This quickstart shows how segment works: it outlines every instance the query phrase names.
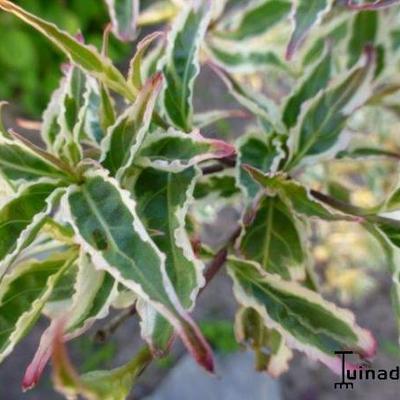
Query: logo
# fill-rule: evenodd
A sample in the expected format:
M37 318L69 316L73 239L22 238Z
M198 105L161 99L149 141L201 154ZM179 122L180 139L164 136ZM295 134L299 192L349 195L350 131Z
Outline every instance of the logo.
M335 351L335 354L341 356L341 365L342 369L341 374L341 381L334 383L334 389L344 389L346 390L354 388L354 381L366 381L377 380L381 381L394 380L400 380L400 365L390 370L382 369L377 370L373 369L370 363L364 361L358 365L354 370L346 369L346 356L349 356L355 354L353 351Z

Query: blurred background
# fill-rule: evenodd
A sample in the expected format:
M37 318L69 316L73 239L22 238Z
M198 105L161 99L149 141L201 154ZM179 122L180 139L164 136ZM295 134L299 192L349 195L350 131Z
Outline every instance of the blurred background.
M321 400L336 399L398 399L399 383L395 381L375 382L356 382L354 390L337 392L334 388L335 377L330 371L298 354L288 373L276 381L264 375L253 372L252 355L245 353L235 342L232 326L236 306L232 297L230 279L222 272L207 289L207 293L200 297L195 316L207 337L219 356L220 373L216 379L202 376L185 356L178 344L171 355L157 362L149 368L135 387L132 399L160 399L167 400L213 398L232 400L243 398L252 400L277 399ZM361 325L372 330L379 342L378 356L373 364L375 369L383 368L390 369L400 364L400 353L395 322L390 303L390 280L385 259L378 244L356 224L315 222L310 231L311 248L324 295L341 305L353 309ZM23 132L34 141L38 141L37 132L24 129L28 124L21 124L18 118L37 122L61 76L61 65L65 60L47 41L11 16L0 12L0 99L11 103L4 113L7 126ZM378 204L398 181L398 160L371 159L367 161L351 161L339 160L302 171L302 180L314 188L327 190L334 196L363 207L372 207ZM71 344L70 349L80 372L117 366L130 359L140 345L139 326L135 318L126 317L125 323L111 334L103 334L114 324L112 315L109 321L96 325L89 334ZM86 41L100 47L103 30L109 18L102 0L21 0L15 2L73 34L82 32ZM17 349L0 367L0 398L7 400L60 399L52 389L49 370L37 389L27 394L21 394L20 385L25 368L33 355L46 322L42 321ZM399 117L400 109L393 106L384 110L369 106L351 120L350 126L354 133L352 145L368 142L400 154ZM199 217L204 224L203 237L215 249L230 235L226 228L233 225L240 215L235 207L220 208L218 204L199 204ZM196 110L205 111L215 108L240 108L209 68L204 67L195 90ZM232 119L206 128L205 135L235 139L244 131L244 120ZM135 49L135 44L123 44L111 37L110 55L123 70ZM276 93L276 87L270 87L256 75L246 79L246 82L269 93ZM280 87L293 85L296 79L292 77ZM142 31L141 35L158 28L152 27ZM395 96L391 104L400 104ZM149 5L149 1L142 1L142 7ZM277 81L280 75L270 75Z

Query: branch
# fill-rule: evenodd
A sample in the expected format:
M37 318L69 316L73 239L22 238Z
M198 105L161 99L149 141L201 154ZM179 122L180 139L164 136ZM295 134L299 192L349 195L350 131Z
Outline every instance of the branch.
M231 247L240 235L242 227L238 226L230 237L227 242L216 254L213 260L209 264L206 270L205 275L206 283L204 287L202 288L201 292L204 290L217 274L225 263L227 259L229 247Z
M98 330L95 334L94 338L96 342L101 343L105 343L118 329L121 326L132 316L136 314L137 310L136 309L136 305L128 309L124 310L107 323L103 328Z

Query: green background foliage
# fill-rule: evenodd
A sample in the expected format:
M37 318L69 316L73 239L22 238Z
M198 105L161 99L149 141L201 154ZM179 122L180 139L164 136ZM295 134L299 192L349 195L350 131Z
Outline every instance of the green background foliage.
M22 112L35 117L40 116L48 101L51 94L57 86L61 75L60 66L66 59L53 47L48 45L48 41L39 35L35 34L31 28L6 13L0 13L0 35L1 39L0 54L0 69L2 77L0 81L0 98L18 102ZM101 47L102 37L102 28L108 24L109 20L106 8L102 1L88 0L21 0L15 2L33 13L47 20L55 23L56 25L74 35L80 32L84 33L86 42ZM121 61L129 54L130 46L111 38L110 55L115 61Z

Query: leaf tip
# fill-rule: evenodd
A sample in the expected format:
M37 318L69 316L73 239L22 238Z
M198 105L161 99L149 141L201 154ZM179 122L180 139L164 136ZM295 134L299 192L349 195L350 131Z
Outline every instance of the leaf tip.
M291 61L295 53L297 48L297 44L295 42L291 41L290 41L287 47L285 55L285 59L288 61Z
M226 158L232 156L236 154L236 150L234 146L233 145L221 140L213 140L212 143L213 148L215 156L218 158Z
M360 346L362 349L361 356L364 358L368 359L372 358L376 355L378 344L377 340L376 339L370 331L366 330L360 340Z

